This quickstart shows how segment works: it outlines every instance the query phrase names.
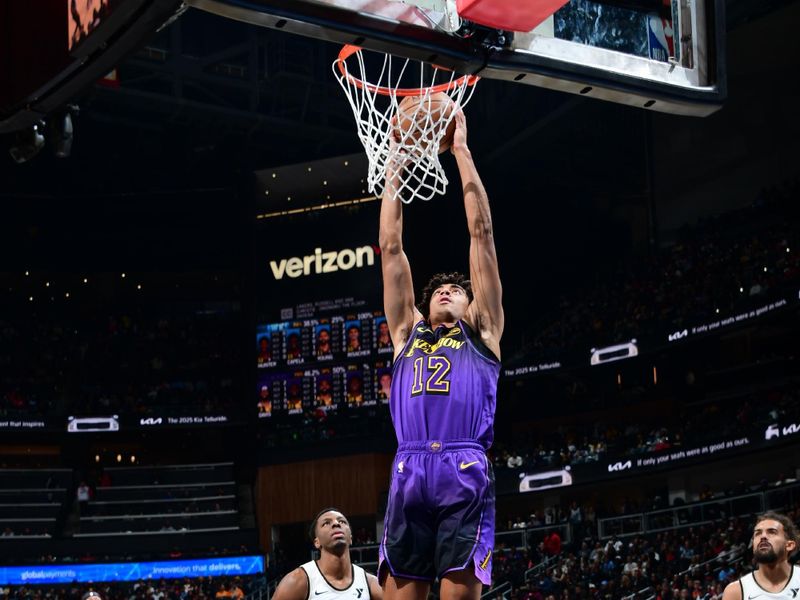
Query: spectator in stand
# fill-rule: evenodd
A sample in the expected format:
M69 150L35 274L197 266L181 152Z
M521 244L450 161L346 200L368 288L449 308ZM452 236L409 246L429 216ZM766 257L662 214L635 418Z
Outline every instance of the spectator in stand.
M543 541L543 548L546 555L553 557L559 555L561 552L562 541L560 536L555 529L546 534Z
M237 579L232 582L230 589L230 597L234 600L242 600L245 595L243 591L240 586L240 581Z
M81 481L76 490L76 497L78 501L82 504L89 502L91 500L92 492L90 487L85 481Z

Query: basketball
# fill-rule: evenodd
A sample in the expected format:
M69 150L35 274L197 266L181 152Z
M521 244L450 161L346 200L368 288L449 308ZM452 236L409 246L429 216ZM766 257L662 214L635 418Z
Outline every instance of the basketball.
M456 107L452 99L444 92L436 92L426 96L405 96L399 104L396 122L397 136L399 140L408 142L412 140L416 143L427 146L435 137L435 133L439 131L442 122L447 122L445 133L439 145L438 151L439 155L449 149L452 144L455 128L454 111Z

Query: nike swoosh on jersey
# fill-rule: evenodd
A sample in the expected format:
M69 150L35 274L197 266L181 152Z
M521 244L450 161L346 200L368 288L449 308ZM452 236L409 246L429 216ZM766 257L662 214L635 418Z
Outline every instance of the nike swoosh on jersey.
M479 462L478 460L467 463L466 463L462 461L460 464L460 469L462 470L466 469L471 466L476 464Z

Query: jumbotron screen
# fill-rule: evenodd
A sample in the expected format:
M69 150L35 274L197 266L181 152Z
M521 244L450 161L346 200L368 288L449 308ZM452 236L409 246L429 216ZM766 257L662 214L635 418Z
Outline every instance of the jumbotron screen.
M330 411L345 407L356 408L388 403L393 350L385 317L379 312L339 314L324 318L289 321L259 325L256 332L258 415L261 419L279 415L301 414L310 409Z
M329 209L320 215L312 214L261 220L257 223L255 272L256 316L253 339L255 380L251 408L247 411L264 423L317 410L324 411L358 410L388 404L388 394L391 383L393 350L385 317L382 312L382 283L380 273L380 250L377 244L378 202L372 202L353 210Z

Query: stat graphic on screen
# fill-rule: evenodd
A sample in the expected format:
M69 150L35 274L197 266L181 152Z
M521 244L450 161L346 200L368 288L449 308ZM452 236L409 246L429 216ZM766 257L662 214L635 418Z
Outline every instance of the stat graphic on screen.
M301 415L309 411L334 411L345 408L354 409L388 404L392 373L393 350L385 317L381 312L363 312L313 319L281 322L260 325L256 327L257 411L258 419L269 419L279 416Z

